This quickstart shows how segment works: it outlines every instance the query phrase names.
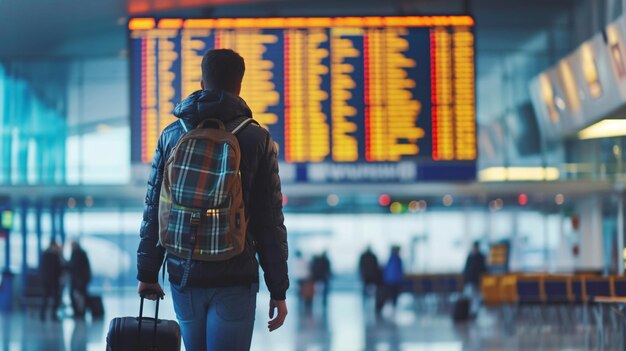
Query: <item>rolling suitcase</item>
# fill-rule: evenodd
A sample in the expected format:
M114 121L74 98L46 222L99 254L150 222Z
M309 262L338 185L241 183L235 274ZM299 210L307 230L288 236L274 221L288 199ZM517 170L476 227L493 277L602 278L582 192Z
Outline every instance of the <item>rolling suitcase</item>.
M144 292L141 296L140 310L139 317L127 317L115 318L110 322L109 329L107 336L107 351L179 351L181 344L181 334L179 326L175 320L158 320L159 298L156 302L155 318L143 317L143 311L144 299L146 295L155 292ZM152 332L148 331L152 328Z
M101 319L104 315L104 308L102 300L103 299L99 296L88 296L87 299L87 306L88 308L91 313L93 319Z

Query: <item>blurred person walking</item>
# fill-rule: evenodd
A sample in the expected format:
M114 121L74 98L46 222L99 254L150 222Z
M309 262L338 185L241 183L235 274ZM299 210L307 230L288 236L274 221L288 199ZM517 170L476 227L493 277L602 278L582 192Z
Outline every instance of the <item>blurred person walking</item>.
M170 281L175 312L180 325L185 348L192 351L215 350L244 351L250 348L253 330L259 281L259 262L264 272L265 281L270 293L268 330L273 331L282 326L287 315L286 294L289 284L287 269L288 246L282 206L282 196L276 144L268 132L252 119L252 112L240 95L245 68L244 59L231 49L214 49L206 52L201 63L202 76L201 89L191 94L175 108L174 115L178 119L163 130L158 141L150 174L140 235L141 239L137 252L138 293L149 292L147 298L155 299L163 295L158 279L160 267L165 258Z
M383 277L387 298L391 300L395 312L396 309L398 297L401 291L402 285L404 281L404 274L403 263L400 254L400 246L392 246L390 256L383 272Z
M74 318L83 318L87 307L88 299L88 285L91 279L91 271L90 262L86 253L77 240L72 240L71 245L72 251L69 263L70 283L71 288L70 291L71 302L74 313Z
M332 276L331 265L326 252L324 251L323 253L313 258L311 265L312 278L316 285L321 285L322 299L322 303L325 310L328 303L328 298L330 286L330 280Z
M300 250L296 251L294 260L292 260L292 268L291 275L296 281L298 285L298 297L302 302L306 313L310 314L312 310L312 304L315 290L314 287L314 282L312 282L310 265L307 259L303 255Z
M58 321L57 313L61 302L61 278L63 271L62 247L54 240L52 240L49 247L43 252L40 261L40 273L43 285L44 291L43 301L40 313L41 320L46 320L49 299L52 299L51 320Z
M469 297L471 302L470 311L470 316L474 316L477 314L480 304L480 281L481 277L487 270L485 256L480 251L480 243L476 241L472 244L472 248L467 258L463 272L465 294Z
M372 251L369 245L361 255L359 261L359 274L363 284L362 291L364 301L369 296L375 295L376 287L382 282L380 268L377 257Z

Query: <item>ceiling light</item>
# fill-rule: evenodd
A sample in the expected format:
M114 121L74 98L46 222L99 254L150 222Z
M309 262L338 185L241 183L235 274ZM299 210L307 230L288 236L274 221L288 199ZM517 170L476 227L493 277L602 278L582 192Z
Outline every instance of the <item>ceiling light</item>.
M484 182L505 181L551 181L558 180L560 176L559 168L553 167L491 167L483 169L479 173L479 180Z
M605 119L582 130L578 134L579 139L585 140L587 139L604 138L622 136L626 135L626 119Z
M332 207L333 207L338 205L340 200L338 195L334 194L331 194L327 196L327 204Z

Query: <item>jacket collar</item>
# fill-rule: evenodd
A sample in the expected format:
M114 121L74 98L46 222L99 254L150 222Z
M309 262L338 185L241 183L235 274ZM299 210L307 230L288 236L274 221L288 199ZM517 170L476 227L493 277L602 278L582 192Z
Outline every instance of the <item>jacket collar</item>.
M248 118L252 118L252 112L244 100L238 96L229 93L224 91L218 91L198 90L190 95L175 107L174 111L174 115L193 126L196 126L206 119L218 119L226 123L242 117Z

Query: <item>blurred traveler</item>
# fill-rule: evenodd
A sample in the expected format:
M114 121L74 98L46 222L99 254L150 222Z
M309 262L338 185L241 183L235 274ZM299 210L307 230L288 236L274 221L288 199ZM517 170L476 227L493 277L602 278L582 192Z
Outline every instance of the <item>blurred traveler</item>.
M322 302L324 307L327 306L329 290L330 280L332 276L331 265L326 252L323 252L322 254L314 257L311 266L312 276L313 280L317 285L321 285L322 297Z
M263 269L266 284L270 292L268 330L272 331L283 325L287 314L285 298L289 283L287 268L288 244L282 209L282 197L275 143L268 132L253 121L251 111L245 101L239 97L245 66L243 58L234 51L227 49L208 50L202 60L202 89L191 94L175 108L174 115L179 119L162 130L152 164L137 255L138 267L138 292L151 291L163 293L157 279L165 255L176 315L180 325L186 350L249 350L252 338L259 278L258 263ZM227 197L238 202L242 193L243 207L240 213L246 218L234 220L237 226L246 225L247 229L242 252L231 258L211 261L195 259L196 255L210 254L198 248L208 246L214 238L230 227L223 225L201 233L194 229L212 219L220 209L210 208L199 211L184 206L175 209L191 220L180 223L181 240L185 250L175 254L176 247L169 244L167 254L159 238L159 216L170 208L159 206L161 192L166 162L173 153L173 149L182 137L207 133L195 128L216 127L235 133L238 144L229 148L207 150L200 158L192 157L188 160L195 166L197 161L217 157L216 152L231 166L235 161L222 156L225 152L234 153L235 146L240 150L239 177L221 177L208 165L198 171L181 163L180 174L194 174L175 187L168 188L173 200L201 195L216 201L223 195L221 191L210 192L205 189L219 189L220 179L225 178L236 187L241 186L241 193ZM215 146L222 145L226 137L233 143L232 134L211 133L213 139L221 138L219 143L210 139L199 144ZM186 149L178 150L176 154L201 145L191 144ZM210 185L200 183L212 178ZM156 294L149 294L148 298L157 299ZM206 199L200 198L199 203L206 203Z
M400 246L392 246L390 256L383 272L383 278L385 287L387 294L387 298L391 299L394 310L397 304L397 300L401 290L404 279L404 274L403 263L400 254Z
M364 299L371 295L373 290L375 293L376 285L381 284L381 274L379 265L377 257L372 251L369 245L360 257L359 262L359 269L360 277L362 281L363 285L363 291L362 291Z
M88 294L88 285L91 279L91 272L90 263L87 255L77 240L72 240L71 245L72 251L69 263L69 268L71 284L70 294L72 306L74 313L74 318L83 318L87 304Z
M485 257L480 251L480 243L477 241L473 243L471 251L467 258L463 274L465 289L465 293L471 300L470 315L475 315L478 311L480 300L480 280L482 275L487 271Z
M309 314L312 309L312 302L314 295L314 284L311 278L311 272L308 260L303 256L301 251L297 250L295 254L295 258L292 262L292 270L290 275L298 282L298 293L299 297L304 304L305 310Z
M49 247L43 252L40 261L40 272L44 290L43 302L40 315L41 319L45 321L47 313L48 300L52 298L52 307L51 316L52 320L58 320L57 313L61 300L61 276L63 272L62 248L53 240L52 240Z

